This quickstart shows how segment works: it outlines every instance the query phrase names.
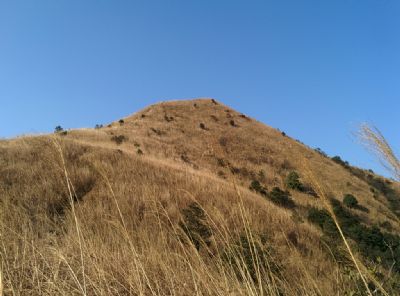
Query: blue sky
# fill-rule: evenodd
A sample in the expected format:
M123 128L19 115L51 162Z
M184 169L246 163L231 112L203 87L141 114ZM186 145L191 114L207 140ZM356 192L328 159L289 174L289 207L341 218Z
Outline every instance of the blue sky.
M66 128L91 127L98 123L106 123L135 112L149 104L162 100L202 97L212 97L267 124L277 128L313 147L319 147L331 155L339 155L353 164L383 172L376 160L351 136L361 122L367 121L378 126L396 149L400 148L399 130L400 98L400 2L396 0L314 0L213 1L165 0L161 1L47 0L1 0L0 6L0 137L12 137L18 135L53 131L57 124Z

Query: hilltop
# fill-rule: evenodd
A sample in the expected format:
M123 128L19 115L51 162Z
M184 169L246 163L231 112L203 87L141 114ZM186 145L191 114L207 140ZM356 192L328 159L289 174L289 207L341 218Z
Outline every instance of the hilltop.
M326 199L336 215L353 250L372 276L367 282L375 289L380 283L392 294L399 293L400 257L400 188L398 183L376 175L370 171L354 167L337 157L331 158L319 150L314 150L280 131L270 127L215 100L207 99L163 102L148 107L130 116L97 128L60 131L51 135L23 137L0 142L0 201L1 269L5 295L196 295L345 295L362 295L367 292L342 242L324 202Z

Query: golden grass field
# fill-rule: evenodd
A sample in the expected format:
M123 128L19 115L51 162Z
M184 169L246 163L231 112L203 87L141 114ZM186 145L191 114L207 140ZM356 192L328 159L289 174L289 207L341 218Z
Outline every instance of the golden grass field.
M365 225L379 225L388 221L394 234L400 232L400 223L384 196L375 194L367 183L330 159L276 130L210 99L198 99L160 103L98 129L80 129L48 135L26 136L0 142L0 295L369 295L399 295L400 291L387 283L399 280L397 274L375 262L365 261L357 251L357 244L349 238L348 243L354 254L353 262L349 255L339 259L323 239L321 230L307 221L307 208L324 208L323 196L342 198L344 194L353 194L366 211L353 210ZM320 186L319 198L303 192L289 190L297 208L289 209L280 207L248 188L252 180L258 179L269 191L274 187L285 188L285 179L290 171L298 171L304 185ZM210 232L196 247L187 231L199 223ZM203 214L201 222L184 220L192 205ZM379 287L368 290L363 285L363 278ZM346 247L340 240L335 248L346 254ZM124 135L121 145L111 138ZM400 192L398 183L390 181L395 191ZM355 268L354 260L360 264L361 272Z

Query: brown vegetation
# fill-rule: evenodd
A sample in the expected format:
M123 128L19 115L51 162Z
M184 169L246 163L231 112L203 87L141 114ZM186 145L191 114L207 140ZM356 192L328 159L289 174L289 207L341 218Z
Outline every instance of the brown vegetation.
M339 197L352 193L369 212L356 212L367 226L390 221L393 233L399 232L400 226L386 199L380 194L375 197L368 184L345 168L290 138L213 100L202 99L193 101L170 102L154 105L117 123L101 129L70 130L66 136L57 135L26 137L0 142L0 290L6 295L342 295L352 292L362 295L366 292L362 282L364 270L359 273L346 254L346 246L354 250L356 243L350 240L334 249L321 236L321 231L306 220L306 212L311 207L321 208L330 195ZM296 169L302 182L308 189L315 179L309 177L309 170L318 178L319 198L300 190L291 190L290 195L296 207L281 207L272 201L269 192L284 192L286 176ZM364 268L373 269L385 280L379 280L387 291L394 293L387 279L393 277L393 273L378 264L367 261L353 252ZM248 188L254 180L267 191L265 195ZM125 139L117 146L111 139L114 134ZM199 121L207 128L206 132L199 128Z

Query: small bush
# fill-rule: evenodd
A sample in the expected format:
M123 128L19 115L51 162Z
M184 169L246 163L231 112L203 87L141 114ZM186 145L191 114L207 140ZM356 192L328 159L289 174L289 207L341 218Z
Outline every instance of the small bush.
M220 121L218 119L218 118L214 115L210 115L211 118L216 122Z
M258 193L262 195L266 196L267 194L266 188L262 186L260 182L256 180L253 180L250 185L249 188L249 189Z
M96 124L95 127L95 129L99 129L103 128L103 125L101 124Z
M199 125L201 129L206 130L207 130L207 129L204 123L200 123L200 125Z
M361 220L359 216L353 214L341 205L339 201L333 198L331 202L333 210L345 236L355 241L359 251L364 257L368 258L374 262L382 264L385 268L393 268L396 272L400 272L400 236L388 233L384 233L376 226L369 227L361 223ZM334 223L328 211L311 208L308 211L308 220L313 223L318 225L326 236L334 242L337 242L338 236L338 232Z
M285 180L286 187L290 189L301 191L303 191L304 188L302 183L300 182L299 178L300 178L299 174L295 171L293 171L289 173Z
M286 191L281 190L279 187L274 187L271 192L267 195L272 202L282 207L287 208L294 208L295 206L295 204L293 200L290 196L290 193Z
M151 127L150 130L154 132L156 135L160 136L165 135L165 132L161 130Z
M234 120L230 120L230 122L229 122L231 126L236 127L237 126Z
M117 135L119 136L115 136L111 137L111 140L115 142L118 145L122 144L123 142L128 140L128 138L123 135Z
M356 208L358 205L358 201L354 196L350 194L346 194L343 199L343 204L347 207L352 208Z
M186 163L190 163L190 159L189 158L186 154L182 154L181 157L182 160Z
M57 126L56 126L54 131L55 133L59 133L65 130L59 125Z
M312 207L308 210L308 214L307 219L312 223L317 225L322 228L326 221L332 219L328 211L324 209L325 210L321 210L317 208L313 207Z
M222 147L226 147L228 143L228 139L226 137L222 137L219 139L219 143Z
M347 167L345 168L349 167L349 163L347 161L343 161L340 156L335 156L331 158L333 161L343 166L343 167Z
M327 153L326 153L320 148L315 148L315 151L321 155L325 157L327 157Z
M143 155L143 151L139 148L138 150L137 148L137 154L139 155Z
M231 166L229 168L232 174L237 175L241 173L241 169L239 167Z
M124 125L124 123L125 123L123 119L120 119L119 122L120 125Z
M182 210L182 214L183 218L179 223L179 225L198 251L199 251L201 246L204 245L209 246L211 243L210 239L212 235L212 231L208 224L206 220L206 215L204 211L201 207L197 202L193 202L186 208Z

